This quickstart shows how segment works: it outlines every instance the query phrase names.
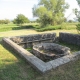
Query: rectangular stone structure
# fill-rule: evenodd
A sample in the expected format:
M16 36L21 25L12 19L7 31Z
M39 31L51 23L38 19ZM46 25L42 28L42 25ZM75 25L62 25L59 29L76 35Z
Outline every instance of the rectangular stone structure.
M4 38L2 39L3 45L7 47L8 48L12 48L10 49L14 51L23 58L31 65L33 65L31 66L40 72L44 74L45 73L60 66L65 64L66 63L71 62L69 61L78 60L76 59L80 58L80 51L72 54L71 55L67 55L57 59L46 62L44 62L40 59L35 56L31 53L20 46L16 43L14 42L13 41L10 36L10 38L6 37L8 38ZM21 37L20 36L20 38L21 38Z

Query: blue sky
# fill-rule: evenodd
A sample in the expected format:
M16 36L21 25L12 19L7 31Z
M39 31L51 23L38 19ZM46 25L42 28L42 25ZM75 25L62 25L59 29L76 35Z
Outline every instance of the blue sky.
M33 18L33 15L32 15L32 8L34 6L34 4L37 4L38 3L38 0L0 0L0 19L14 19L17 16L17 14L24 14L26 17L28 17L29 19L32 19ZM69 3L70 7L69 10L66 11L65 16L68 17L68 19L73 19L73 17L75 17L75 15L74 14L72 14L72 10L73 8L78 8L78 6L76 0L64 0ZM70 15L71 14L71 15ZM69 15L70 15L70 16ZM69 16L69 17L68 16Z

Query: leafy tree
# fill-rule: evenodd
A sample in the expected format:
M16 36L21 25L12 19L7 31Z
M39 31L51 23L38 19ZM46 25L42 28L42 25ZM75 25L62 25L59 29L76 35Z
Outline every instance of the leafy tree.
M39 17L40 22L42 26L49 24L52 25L61 24L64 20L64 13L67 8L68 10L69 5L64 1L66 0L40 0L38 4L39 5L34 5L33 9L33 13L34 17Z
M80 10L79 12L77 8L76 8L73 10L76 16L78 21L80 22ZM80 32L80 24L75 25L78 27L76 28L79 34ZM79 3L78 4L80 8L80 0L75 0Z
M19 24L28 23L29 21L29 19L22 14L18 14L16 18L16 19L13 20L14 25L15 24Z
M77 0L79 7L80 5L80 0Z
M4 24L4 20L0 20L0 24Z
M4 19L6 20L0 20L0 24L6 24L10 23L10 20L8 19Z
M70 23L71 23L75 22L72 20L67 21Z
M17 24L17 20L15 18L12 22L15 24Z
M5 19L4 22L6 24L10 23L10 20L9 19Z

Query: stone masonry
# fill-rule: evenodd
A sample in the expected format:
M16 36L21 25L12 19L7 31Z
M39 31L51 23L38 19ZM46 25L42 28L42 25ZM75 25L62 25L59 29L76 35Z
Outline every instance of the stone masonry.
M44 73L45 73L62 65L64 65L64 64L74 60L78 60L76 59L80 58L80 51L76 52L75 53L64 56L57 59L46 62L43 62L42 60L35 56L31 53L26 50L17 44L19 44L19 40L20 38L20 42L23 43L27 43L27 41L30 42L31 41L32 42L37 41L35 37L35 39L31 38L27 38L30 36L30 37L33 35L29 36L31 35L27 36L19 36L15 38L17 39L18 37L18 40L14 40L15 37L5 38L2 39L3 45L7 47L8 48L12 48L10 49L16 52L16 53L25 59L28 63L32 65L32 67L39 71L39 72ZM68 43L80 45L80 36L75 34L65 33L60 33L60 38L59 36L60 41L68 42ZM54 40L56 38L56 34L54 33L53 33L51 38L49 34L49 37L46 38L47 41L49 39ZM43 37L39 37L40 39L38 40L43 41L45 40ZM39 35L42 36L42 35L43 34Z
M65 33L60 32L59 35L59 41L68 43L78 45L80 46L80 35L77 34Z

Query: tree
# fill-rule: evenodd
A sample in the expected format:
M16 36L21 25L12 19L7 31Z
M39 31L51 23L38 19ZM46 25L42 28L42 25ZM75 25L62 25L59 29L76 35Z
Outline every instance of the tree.
M66 0L40 0L38 4L39 5L34 5L33 10L33 15L34 17L38 17L42 26L49 24L52 25L61 24L64 20L64 13L67 8L68 10L69 5L64 1Z
M10 23L10 20L8 19L4 19L6 20L0 20L0 24L6 24Z
M6 24L10 23L10 20L9 19L5 19L4 22Z
M70 23L71 23L75 22L72 20L67 21Z
M0 20L0 24L4 24L4 20Z
M22 14L18 14L16 18L16 19L13 20L14 25L15 24L19 24L28 23L29 21L29 19Z
M76 8L73 10L76 16L78 21L80 22L80 10L79 12L77 8ZM79 34L80 32L80 24L75 25L78 27L76 28ZM79 3L78 4L80 8L80 0L75 0Z
M79 7L80 5L80 0L77 0Z

